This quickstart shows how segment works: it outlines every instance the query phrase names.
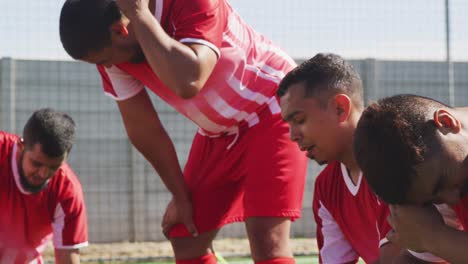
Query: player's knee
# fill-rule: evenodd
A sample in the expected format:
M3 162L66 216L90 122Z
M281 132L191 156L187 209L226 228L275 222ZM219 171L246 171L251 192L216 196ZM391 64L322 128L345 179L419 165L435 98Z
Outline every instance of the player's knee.
M287 218L267 218L250 218L246 220L247 231L249 238L253 259L257 261L273 259L281 257L288 258L292 256L292 254L289 243L290 220Z
M178 260L191 259L195 259L205 255L213 253L212 250L212 241L216 235L217 231L210 232L200 233L197 237L181 237L171 238L170 240L174 253L176 259Z
M210 253L211 254L206 254L202 256L190 259L176 259L176 264L216 264L217 262L215 255Z

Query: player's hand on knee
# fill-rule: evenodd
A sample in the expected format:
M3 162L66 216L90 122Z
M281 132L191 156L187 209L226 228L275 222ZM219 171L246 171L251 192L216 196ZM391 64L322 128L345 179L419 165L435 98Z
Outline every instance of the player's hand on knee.
M184 224L189 232L194 236L198 236L198 232L195 225L193 221L192 205L190 201L185 199L179 200L172 198L167 207L165 213L163 217L162 225L163 233L168 239L170 231L174 225L179 224Z

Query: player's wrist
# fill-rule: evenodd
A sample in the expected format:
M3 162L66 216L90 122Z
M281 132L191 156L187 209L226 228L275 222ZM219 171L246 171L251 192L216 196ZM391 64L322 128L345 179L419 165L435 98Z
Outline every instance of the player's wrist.
M128 14L128 16L127 16L130 21L135 24L135 23L139 23L145 21L153 16L149 8L142 7L135 10Z
M181 188L177 191L172 193L173 199L176 203L187 202L191 201L190 200L190 197L189 192L185 189L187 188Z

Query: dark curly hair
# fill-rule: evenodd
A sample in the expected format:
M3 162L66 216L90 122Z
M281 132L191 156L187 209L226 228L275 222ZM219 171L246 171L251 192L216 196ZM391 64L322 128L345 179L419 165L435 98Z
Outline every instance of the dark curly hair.
M368 106L364 111L359 121L355 131L353 147L358 164L373 191L386 202L392 204L403 204L408 202L408 193L416 173L415 166L434 155L439 149L439 139L436 132L437 128L432 119L433 112L438 108L450 108L446 105L430 98L413 95L397 95L380 100Z

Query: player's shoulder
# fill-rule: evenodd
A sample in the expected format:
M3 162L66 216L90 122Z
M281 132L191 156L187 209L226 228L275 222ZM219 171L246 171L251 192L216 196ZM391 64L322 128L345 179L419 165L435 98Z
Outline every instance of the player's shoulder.
M0 143L6 143L15 142L19 137L16 135L5 131L1 131L0 129Z
M338 189L337 187L340 183L341 168L341 164L338 162L331 162L327 164L317 177L315 181L315 190L314 195L327 196L333 197L333 193Z
M0 157L4 158L3 157L4 155L8 155L9 151L12 149L13 144L19 140L19 138L17 135L3 131L0 131Z
M172 11L185 10L191 11L210 10L217 8L221 5L225 4L225 0L191 0L189 5L186 0L170 0L172 1L168 1L168 3L164 5L164 10L168 12ZM174 10L169 10L172 9Z
M77 196L82 197L82 187L80 182L77 176L65 161L60 168L59 168L54 176L50 187L54 189L53 191L58 194L59 198L63 198L73 196Z
M337 179L336 175L341 173L341 163L334 161L336 162L331 162L326 165L324 169L320 172L316 179L316 183L322 184L326 184Z

